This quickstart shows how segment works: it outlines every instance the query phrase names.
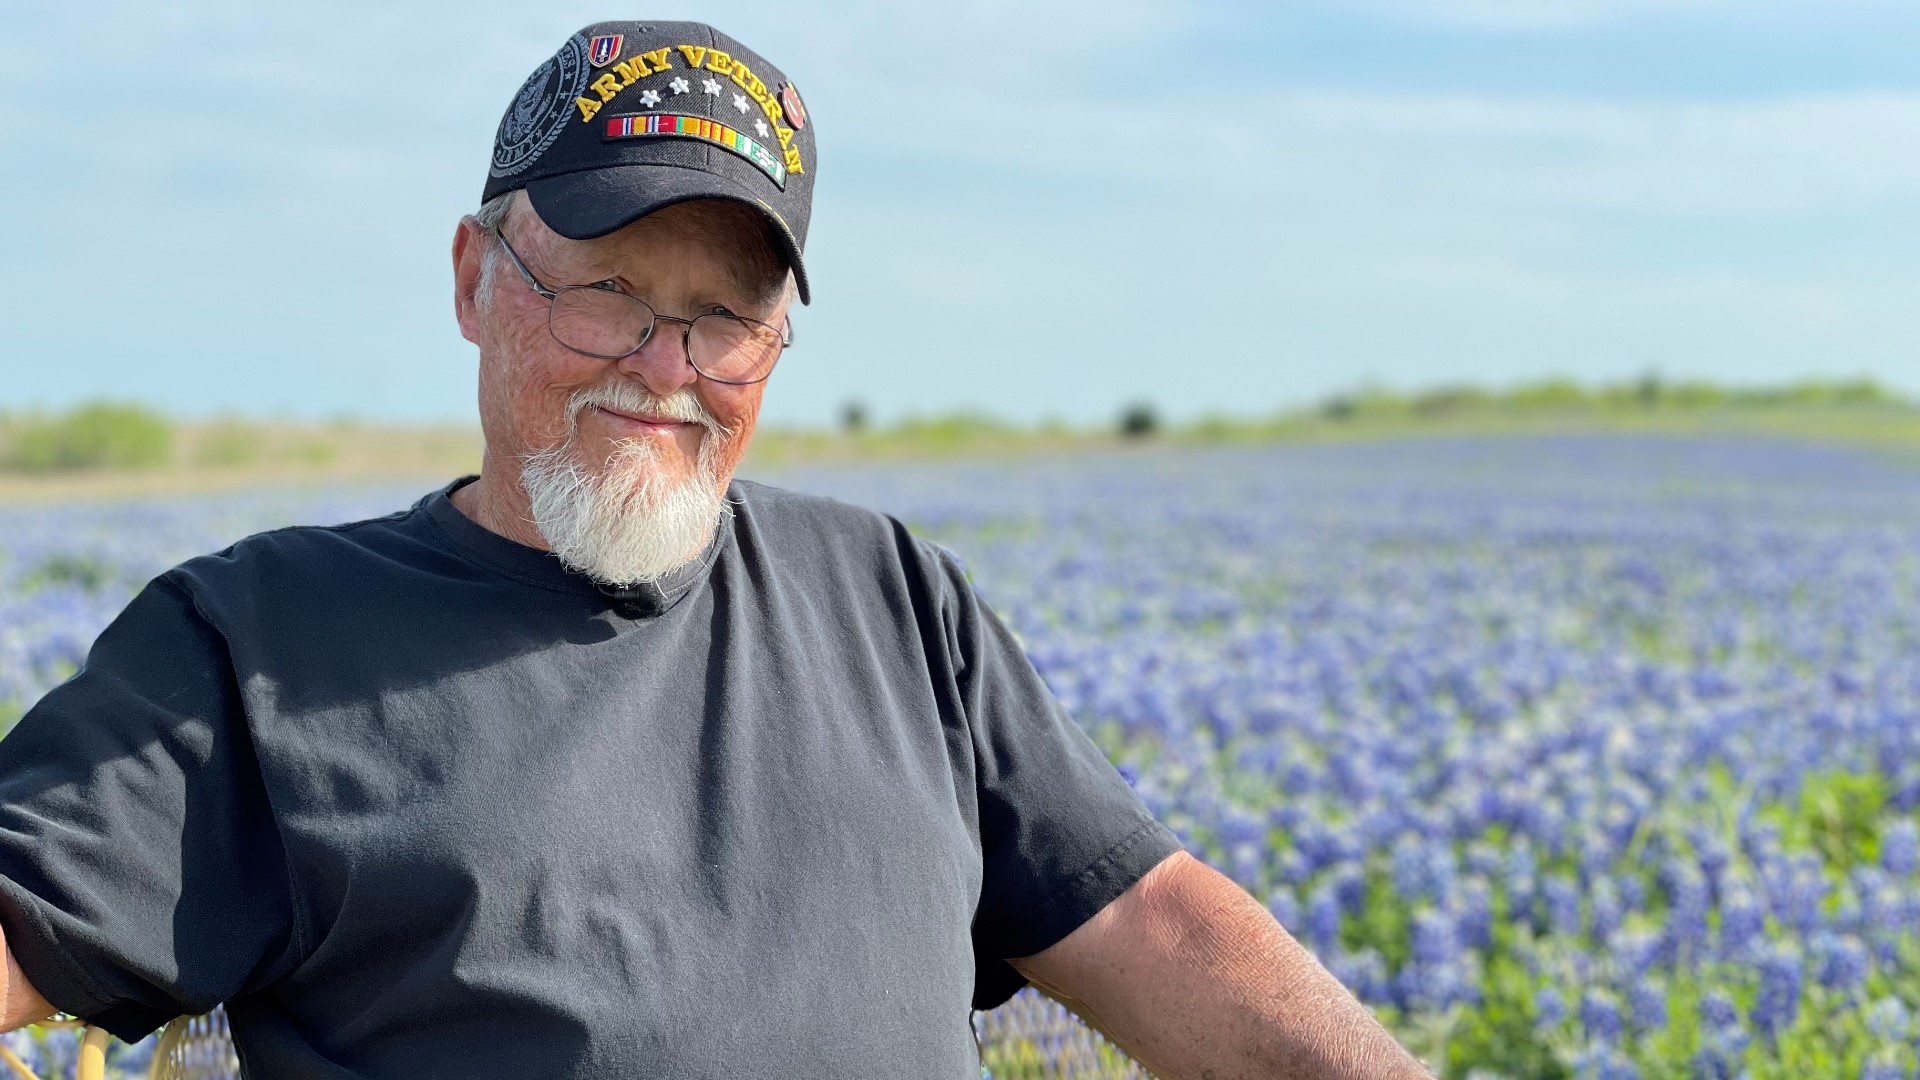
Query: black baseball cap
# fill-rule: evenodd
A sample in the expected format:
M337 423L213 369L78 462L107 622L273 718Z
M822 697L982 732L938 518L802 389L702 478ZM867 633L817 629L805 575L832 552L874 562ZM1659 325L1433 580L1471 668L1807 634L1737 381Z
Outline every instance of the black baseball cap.
M700 22L598 22L573 35L528 78L507 109L497 132L483 202L524 186L534 210L548 227L571 240L603 236L668 205L695 199L726 199L759 209L794 274L801 302L810 303L810 289L802 258L816 164L814 130L798 90L783 73L741 43Z

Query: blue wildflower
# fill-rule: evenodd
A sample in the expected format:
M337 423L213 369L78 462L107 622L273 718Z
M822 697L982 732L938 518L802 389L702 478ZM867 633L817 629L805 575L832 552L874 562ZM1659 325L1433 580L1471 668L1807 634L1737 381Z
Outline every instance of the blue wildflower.
M1665 1028L1669 1018L1667 993L1664 987L1651 978L1643 978L1633 982L1628 991L1628 1006L1634 1027L1641 1032L1652 1032Z
M1858 990L1865 982L1869 972L1870 956L1863 942L1851 935L1820 934L1813 941L1818 969L1818 981L1828 989L1848 993Z
M1761 938L1765 930L1765 912L1758 897L1744 884L1735 883L1728 887L1721 906L1721 923L1719 931L1719 954L1726 959L1739 959L1745 956L1753 944Z
M1333 888L1328 882L1317 886L1309 898L1306 916L1306 929L1309 941L1315 951L1323 955L1330 954L1338 940L1341 920L1340 905Z
M1905 1003L1897 997L1888 996L1878 999L1868 1008L1865 1018L1866 1025L1877 1041L1883 1044L1906 1044L1914 1035L1913 1017Z
M1911 1080L1913 1073L1894 1051L1882 1049L1868 1058L1858 1075L1859 1080Z
M1493 940L1493 891L1489 883L1482 879L1475 877L1462 882L1457 893L1456 926L1462 943L1471 948L1482 950L1491 948Z
M1605 1043L1611 1044L1619 1039L1624 1029L1624 1023L1621 1010L1617 1001L1609 992L1596 987L1588 990L1583 997L1580 1006L1580 1021L1589 1038Z
M1804 963L1801 953L1791 944L1776 942L1769 944L1760 951L1758 966L1760 979L1756 1000L1749 1014L1752 1025L1763 1034L1774 1035L1791 1025L1797 1015L1801 997Z
M1882 833L1880 840L1880 864L1888 873L1901 878L1911 877L1920 867L1920 824L1909 818L1902 818L1889 825Z
M1281 926L1291 932L1299 926L1300 911L1298 899L1294 890L1284 885L1278 885L1269 890L1267 908Z
M1547 879L1542 890L1549 926L1556 933L1569 936L1580 934L1582 922L1580 894L1577 885L1570 879L1557 875Z
M1549 985L1541 987L1536 993L1534 1001L1535 1026L1543 1030L1555 1028L1565 1021L1568 1014L1564 999L1556 987Z
M1726 991L1717 988L1706 991L1702 996L1700 1010L1703 1021L1714 1031L1723 1031L1738 1029L1740 1025L1740 1019L1736 1005L1733 999Z

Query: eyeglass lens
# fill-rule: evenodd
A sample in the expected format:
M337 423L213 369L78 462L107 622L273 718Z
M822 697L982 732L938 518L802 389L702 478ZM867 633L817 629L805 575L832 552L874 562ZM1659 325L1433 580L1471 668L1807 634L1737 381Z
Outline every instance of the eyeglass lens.
M650 326L655 326L653 310L642 300L627 294L582 285L559 288L550 309L550 329L556 340L570 348L596 357L612 359L630 355L644 344ZM705 376L719 381L752 382L764 376L778 357L783 344L780 333L768 324L740 317L712 314L696 317L686 332L690 363Z

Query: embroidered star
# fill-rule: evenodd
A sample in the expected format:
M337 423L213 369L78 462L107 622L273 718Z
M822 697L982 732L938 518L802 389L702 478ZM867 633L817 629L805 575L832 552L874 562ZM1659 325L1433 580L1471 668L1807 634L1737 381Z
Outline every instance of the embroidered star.
M649 89L642 92L639 99L642 106L650 108L658 105L662 99L660 94L656 90Z
M760 137L765 138L769 137L769 130L764 120L756 119L754 126L757 133Z
M738 111L744 113L748 111L748 98L743 94L736 94L733 98L733 103Z
M669 84L672 93L676 94L684 94L690 92L691 86L689 81L683 77L675 77Z
M705 79L703 82L703 88L704 92L710 95L717 96L721 94L721 85L717 80L711 79Z

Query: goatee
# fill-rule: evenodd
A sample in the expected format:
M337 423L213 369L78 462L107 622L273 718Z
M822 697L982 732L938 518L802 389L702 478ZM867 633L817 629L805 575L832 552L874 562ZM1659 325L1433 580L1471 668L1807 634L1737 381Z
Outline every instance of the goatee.
M662 398L624 380L575 392L568 402L568 437L560 445L524 456L520 476L535 524L561 563L606 585L625 586L655 582L699 556L706 549L722 516L730 511L725 500L724 450L735 434L713 419L689 389ZM667 476L662 452L654 442L641 439L620 440L600 468L589 467L582 459L578 420L583 411L596 405L628 414L650 414L701 425L705 430L692 472L680 477Z

